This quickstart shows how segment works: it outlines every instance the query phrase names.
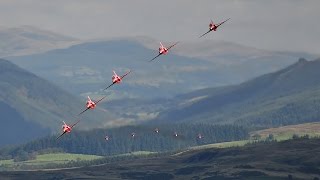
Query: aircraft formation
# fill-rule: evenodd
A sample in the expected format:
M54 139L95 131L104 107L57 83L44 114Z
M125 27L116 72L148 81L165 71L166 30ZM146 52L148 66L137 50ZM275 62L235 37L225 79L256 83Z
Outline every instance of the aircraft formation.
M152 62L162 55L167 55L170 49L177 45L179 41L167 47L165 47L160 41L160 46L158 50L158 54L155 57L148 61L148 62ZM88 97L86 104L86 108L77 115L79 116L84 113L88 110L91 109L95 109L99 102L100 102L106 98L106 96L104 96L100 99L96 101L92 100L88 95L87 99ZM115 71L113 71L112 79L112 83L103 90L106 90L111 87L115 84L120 84L125 77L131 73L131 70L130 70L121 76L117 75ZM204 37L204 36L213 31L217 31L217 30L221 25L230 20L230 18L227 19L219 23L215 23L211 20L209 24L209 30L205 33L198 37L200 38ZM74 124L70 125L66 124L63 120L62 131L62 132L57 138L57 139L61 138L64 134L71 133L73 127L77 125L80 121L80 119L78 119ZM200 132L196 137L197 138L202 140L203 136ZM161 131L157 128L155 128L154 131L157 135ZM133 132L131 134L131 138L135 138L137 133ZM174 132L172 137L177 137L180 135L176 132ZM109 142L110 138L107 134L104 139Z

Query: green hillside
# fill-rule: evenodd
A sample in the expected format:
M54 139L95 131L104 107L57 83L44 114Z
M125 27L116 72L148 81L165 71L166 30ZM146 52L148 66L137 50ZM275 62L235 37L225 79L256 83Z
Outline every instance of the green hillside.
M216 125L216 126L184 124L180 124L178 125L144 126L127 126L109 129L96 129L89 131L78 131L76 130L69 134L67 134L58 140L56 140L57 135L38 139L19 146L4 148L0 148L0 159L8 159L17 158L28 159L29 155L32 159L32 153L37 152L45 151L49 149L60 149L64 152L82 154L91 154L105 156L115 155L135 152L139 151L158 152L164 152L183 149L192 146L229 141L242 140L249 138L249 135L247 129L238 126L226 125ZM159 134L154 131L155 127L159 129ZM106 135L110 138L107 142L104 138ZM200 132L203 138L197 138ZM136 133L134 137L131 136L132 133ZM178 135L174 135L175 131Z
M8 61L0 59L0 112L3 117L0 128L0 135L6 139L0 141L0 145L7 144L13 144L29 140L35 137L42 136L55 132L60 132L60 128L63 120L69 123L73 123L76 119L75 115L79 113L84 107L85 99L80 100L80 99L61 89L49 82L27 71L22 69ZM95 113L89 112L81 117L83 120L78 127L83 129L96 127L105 123L112 118L112 112L107 115L101 111L96 111ZM84 120L90 117L90 123Z
M17 169L22 167L20 166L33 167L38 167L45 166L49 165L53 167L62 164L66 164L71 162L88 161L99 159L104 157L92 155L75 154L65 153L52 153L50 154L45 154L35 155L35 158L31 160L23 161L19 161L15 162L13 159L7 160L0 160L0 166L1 168L10 169Z
M0 178L4 179L9 177L14 179L23 177L27 179L71 179L75 178L94 179L129 179L216 179L261 180L282 180L293 179L297 180L316 179L320 178L319 160L320 154L319 139L309 139L304 138L280 142L262 142L248 145L241 147L235 147L220 149L215 148L190 151L176 155L163 155L159 157L139 158L108 163L101 165L89 166L81 168L64 169L51 171L35 171L31 173L22 171L8 172L0 172Z
M282 70L261 76L254 79L238 85L210 89L206 89L198 91L178 97L179 99L173 102L174 104L170 110L162 112L158 117L158 121L173 122L183 122L202 123L219 124L234 123L240 125L248 126L254 128L263 128L317 121L320 119L320 78L320 71L317 70L320 68L320 60L308 61L301 59L298 62Z
M265 129L256 131L250 132L250 136L252 137L256 135L259 135L260 138L263 139L267 137L271 134L278 140L286 140L291 138L294 136L303 136L307 135L310 137L316 137L320 136L320 123L318 122L314 123L307 123L295 125L281 126L281 127Z
M157 157L164 157L170 155L173 157L177 157L197 151L201 151L210 150L214 148L231 148L258 145L262 143L271 144L275 141L280 142L294 139L295 140L303 139L307 140L311 137L319 137L319 123L307 123L305 124L293 125L250 132L251 138L246 140L221 142L221 143L206 144L212 139L211 134L207 134L206 142L202 140L203 142L198 141L197 145L192 144L192 140L184 140L193 146L181 147L175 151L172 151L174 148L169 151L167 150L163 152L163 148L153 149L158 152L146 151L132 151L132 152L115 155L107 156L103 158L100 156L79 154L61 153L64 150L68 151L68 148L62 148L34 149L40 143L45 143L38 140L27 144L27 145L16 148L5 148L0 150L1 158L5 158L7 152L9 152L6 157L13 157L14 159L7 158L7 160L0 160L0 170L23 170L46 169L73 168L92 165L99 165L114 162L119 162L136 159L142 159ZM114 143L106 142L107 147L103 147L101 144L91 144L97 147L97 149L102 148L109 151L110 146L119 151L122 151ZM149 147L144 145L144 149L148 149L157 145L158 142L151 142ZM148 134L148 138L158 141L152 134ZM122 132L126 128L121 128L116 130ZM116 141L124 141L119 136ZM135 141L141 147L140 140ZM176 139L175 143L179 141L184 139ZM184 126L184 130L190 130ZM225 129L222 125L219 129ZM166 130L161 128L162 133ZM12 154L16 151L17 155ZM270 134L272 134L272 138L270 138ZM259 134L259 138L255 137ZM170 142L169 136L167 140ZM143 141L147 140L143 137ZM91 154L95 152L91 150ZM32 152L28 154L26 151ZM212 130L217 132L217 129ZM198 128L195 125L194 128Z

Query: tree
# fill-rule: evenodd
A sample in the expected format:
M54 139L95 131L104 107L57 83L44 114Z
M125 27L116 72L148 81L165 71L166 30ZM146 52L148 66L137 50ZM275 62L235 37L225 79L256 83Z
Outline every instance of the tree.
M29 154L28 153L24 151L20 151L16 156L15 155L14 162L26 161L29 160Z
M267 138L265 139L268 141L274 141L275 139L274 140L274 135L273 134L269 134Z
M261 139L261 135L259 134L254 134L252 137L253 140L260 140Z
M293 134L292 139L298 139L299 137L299 135L295 134Z

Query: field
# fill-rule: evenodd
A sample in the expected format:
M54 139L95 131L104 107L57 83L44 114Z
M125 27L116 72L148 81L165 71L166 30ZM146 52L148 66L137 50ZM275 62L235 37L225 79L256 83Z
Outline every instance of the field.
M210 144L192 147L188 148L188 150L178 153L176 154L180 154L186 152L190 150L211 149L212 148L223 148L238 147L243 146L249 143L255 142L257 140L253 140L253 136L256 135L260 135L260 140L262 140L266 139L269 135L269 134L273 134L274 139L278 141L282 141L292 139L293 135L297 135L300 137L306 135L310 137L320 137L320 123L316 122L317 123L307 123L296 125L292 125L275 128L271 128L257 131L254 131L250 133L250 140L235 141Z
M221 148L238 147L243 146L249 143L249 142L253 142L250 140L243 140L241 141L236 141L226 142L210 144L198 146L191 147L188 149L193 150L207 149L216 148Z
M314 122L316 123L306 123L302 124L285 126L276 128L271 128L263 130L255 131L250 133L251 136L258 134L262 137L260 138L266 138L269 134L273 134L276 139L279 140L286 140L292 138L293 135L295 134L299 136L308 135L311 137L320 136L320 123L318 122Z
M37 166L51 164L62 164L67 163L73 161L88 161L98 159L104 157L92 155L77 154L61 153L54 153L52 154L48 154L38 155L37 154L36 159L27 161L19 162L14 162L13 159L9 160L1 160L0 162L0 166L11 167L13 168L17 166L26 165L32 165Z
M135 152L127 153L113 156L115 157L128 156L139 156L148 155L156 153L157 152L143 151L136 151Z

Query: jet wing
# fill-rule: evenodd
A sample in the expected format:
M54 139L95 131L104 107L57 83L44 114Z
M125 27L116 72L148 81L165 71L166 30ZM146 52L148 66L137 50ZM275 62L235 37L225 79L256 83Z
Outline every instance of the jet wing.
M173 47L180 42L176 42L176 43L170 46L170 48L169 46L167 50L171 49Z
M57 140L64 135L67 131L64 132L59 136L55 139Z
M200 36L199 38L203 37L204 36L210 32L212 31L210 30Z
M218 24L217 27L221 26L223 24L232 18L228 18L228 19Z
M80 113L79 112L78 116L82 114L88 110L89 109L91 109L89 107L87 108Z
M158 55L153 58L154 59L149 60L149 62L151 62L161 55L163 54L159 53Z
M109 86L104 89L105 90L109 88L116 83L114 81L113 83L109 85Z
M94 103L97 104L101 101L107 97L105 96L103 97L99 100Z
M71 127L71 129L77 124L81 121L80 120L79 118L78 121L74 123Z
M122 76L121 75L121 79L122 79L130 73L131 73L131 70L125 74Z

